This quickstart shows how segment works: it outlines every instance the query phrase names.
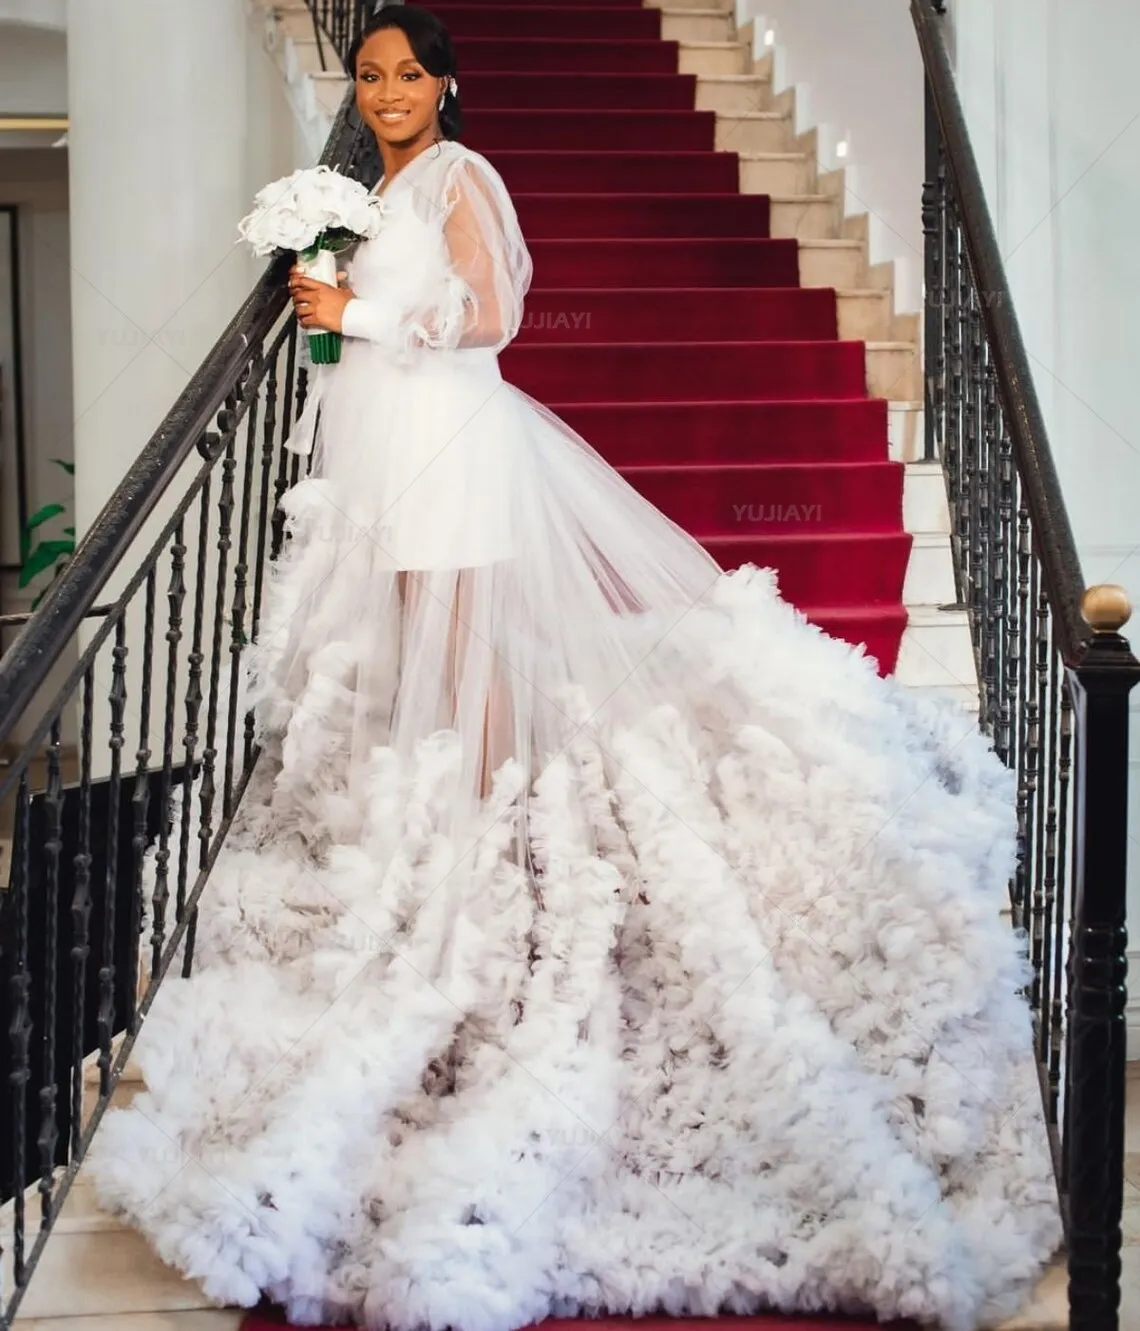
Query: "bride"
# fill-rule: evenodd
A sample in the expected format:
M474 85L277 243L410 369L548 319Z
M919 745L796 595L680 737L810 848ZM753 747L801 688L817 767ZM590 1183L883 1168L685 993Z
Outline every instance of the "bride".
M1033 1064L1021 947L998 916L1014 855L1011 780L961 708L918 700L780 600L768 570L722 571L700 546L639 496L563 422L501 378L496 355L518 331L532 267L508 192L491 164L462 144L453 48L439 20L411 5L373 18L353 54L357 104L383 155L383 232L359 247L340 288L290 278L300 324L345 334L342 362L322 370L289 447L312 455L309 475L284 496L289 538L275 565L247 678L264 754L202 901L192 977L165 981L135 1051L148 1090L102 1124L89 1165L105 1201L143 1228L161 1255L220 1301L249 1306L268 1296L297 1323L349 1322L404 1331L509 1331L551 1315L838 1310L910 1318L963 1331L1012 1313L1059 1241L1057 1209Z

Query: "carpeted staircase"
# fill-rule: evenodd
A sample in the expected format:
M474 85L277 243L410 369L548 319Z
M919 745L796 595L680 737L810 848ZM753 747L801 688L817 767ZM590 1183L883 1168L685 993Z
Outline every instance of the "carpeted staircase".
M696 75L678 73L679 43L661 38L663 26L676 16L631 0L536 4L510 0L449 0L434 7L455 36L466 119L464 140L495 163L513 194L536 267L523 331L502 357L504 376L560 414L652 501L698 538L726 568L749 562L776 567L784 595L830 633L867 646L885 673L894 670L906 617L901 595L912 541L902 522L903 467L888 458L887 403L868 396L865 346L838 338L836 291L800 285L798 241L771 238L769 197L741 192L739 158L718 128L715 110L696 110Z

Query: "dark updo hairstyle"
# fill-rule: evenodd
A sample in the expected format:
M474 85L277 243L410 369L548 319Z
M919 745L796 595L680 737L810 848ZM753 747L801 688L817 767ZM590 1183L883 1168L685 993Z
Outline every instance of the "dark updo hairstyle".
M437 77L455 77L457 72L453 45L447 28L437 16L416 4L385 4L368 20L349 50L346 70L355 80L358 55L364 41L375 32L388 28L398 28L405 33L415 58L430 75ZM448 89L444 95L444 103L439 112L440 129L444 137L450 140L459 139L462 129L462 112L459 96Z

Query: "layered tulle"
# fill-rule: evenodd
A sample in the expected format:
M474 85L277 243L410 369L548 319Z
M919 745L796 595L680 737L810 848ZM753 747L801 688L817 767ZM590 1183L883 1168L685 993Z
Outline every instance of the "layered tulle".
M563 710L578 726L531 770L516 756L500 767L477 829L457 830L453 814L465 757L454 729L423 736L410 757L377 743L354 796L340 792L339 709L310 695L311 723L261 771L203 897L193 978L165 982L137 1051L149 1091L101 1127L94 1165L103 1198L142 1226L164 1257L226 1303L251 1304L267 1291L300 1323L344 1318L374 1327L509 1331L549 1314L859 1308L970 1329L1012 1310L1058 1241L1057 1207L1030 1048L1020 947L997 914L1013 855L1007 776L961 710L914 701L851 649L818 633L777 597L769 575L749 568L717 579L670 639L675 674L668 694L641 715L600 711L583 688L570 689Z
M299 1323L344 1320L394 1331L510 1331L551 1314L746 1312L763 1308L872 1310L968 1331L1013 1310L1060 1238L1057 1207L1032 1057L1021 944L998 917L1014 858L1013 781L961 708L918 699L780 601L770 572L747 567L727 575L551 413L501 380L492 347L383 345L400 319L376 320L377 340L347 338L343 362L323 374L292 445L315 449L311 474L284 496L287 540L271 571L247 671L262 757L200 903L193 975L165 980L135 1050L148 1090L102 1123L90 1162L103 1199L145 1230L162 1256L220 1300L249 1306L267 1292ZM419 299L392 279L424 329L450 328L445 289ZM381 236L358 275L399 271Z

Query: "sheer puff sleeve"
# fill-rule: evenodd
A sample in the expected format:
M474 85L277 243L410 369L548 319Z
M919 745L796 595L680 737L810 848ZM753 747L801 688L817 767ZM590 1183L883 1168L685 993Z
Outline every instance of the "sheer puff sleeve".
M342 332L349 337L364 337L400 356L415 346L441 350L477 348L503 349L515 336L521 324L524 299L532 277L532 265L510 196L498 172L479 154L466 153L448 164L435 191L417 190L416 209L427 221L434 218L440 243L437 254L423 255L427 269L423 299L404 306L400 301L352 299L343 310Z

